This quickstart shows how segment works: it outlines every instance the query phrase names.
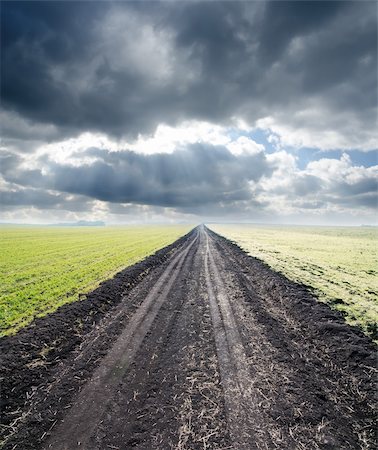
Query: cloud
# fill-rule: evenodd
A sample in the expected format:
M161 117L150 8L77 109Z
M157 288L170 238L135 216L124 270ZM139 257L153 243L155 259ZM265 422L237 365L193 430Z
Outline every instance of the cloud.
M318 215L322 213L347 214L374 217L378 196L378 166L365 167L354 165L348 155L344 154L339 158L324 158L309 162L302 170L298 165L298 157L285 151L268 154L253 141L244 137L236 139L226 146L214 146L203 143L193 144L189 143L169 153L145 154L127 150L112 151L105 149L89 148L76 154L79 159L79 164L51 160L47 154L38 155L34 161L27 157L14 156L10 153L4 156L2 167L4 184L0 200L8 211L18 206L73 211L87 211L98 216L100 210L104 216L124 217L139 213L143 217L174 217L178 220L189 217L216 218L226 218L236 220L269 220L295 214ZM74 160L74 153L68 161Z
M340 159L334 158L322 158L316 161L311 161L303 170L299 169L296 163L296 158L283 151L269 156L269 161L275 161L277 168L270 178L265 177L260 184L257 200L270 199L270 205L280 205L280 213L311 210L317 209L319 214L323 211L348 212L352 214L369 214L373 216L378 206L378 166L364 167L354 165L347 154L343 154Z
M3 4L2 21L3 36L1 91L3 107L10 114L16 114L40 127L51 127L68 136L89 131L134 138L141 134L152 133L159 124L176 125L186 120L199 120L228 125L236 118L244 119L252 126L256 120L269 116L278 126L292 130L300 129L305 136L333 133L335 146L345 135L356 148L371 148L374 142L374 119L376 112L377 75L376 70L377 22L374 2L202 2L156 3L152 6L130 2L79 4L8 2Z
M348 150L370 151L378 149L377 116L377 19L375 2L344 1L176 2L50 2L3 2L1 17L1 102L2 144L1 169L2 203L9 213L37 211L65 211L66 217L74 217L81 210L95 218L140 216L175 220L195 216L271 220L275 217L330 214L373 215L377 204L377 167L362 167L348 157ZM309 161L300 160L301 150L307 147L313 149L346 151L343 157L321 157L314 153ZM263 135L264 139L252 139L255 133Z
M29 168L22 165L15 169L16 159L4 169L3 176L8 183L22 184L41 189L51 189L60 192L82 195L103 201L172 207L180 209L197 207L203 205L223 203L229 205L236 201L250 199L249 182L256 182L264 175L269 175L272 170L263 152L232 154L226 147L201 144L191 144L170 154L157 154L151 155L139 154L131 151L113 152L95 148L89 149L81 155L95 159L90 163L76 166L69 164L61 164L51 161L47 158L40 158L37 162L42 168Z
M91 209L88 200L77 196L71 196L53 192L49 192L39 189L17 189L9 189L11 190L0 189L0 202L3 211L12 210L21 206L24 207L31 207L44 210L48 209L63 210L81 212Z
M373 126L361 129L356 121L347 114L340 112L337 118L333 118L334 127L330 127L330 121L328 117L324 115L324 111L320 106L319 108L315 107L307 111L301 111L293 114L291 118L292 125L285 124L281 119L275 119L272 117L267 117L260 119L256 122L257 127L265 131L268 135L270 140L274 145L278 149L292 148L300 151L303 148L316 148L324 151L331 150L346 150L357 149L361 151L370 151L378 149L378 135L373 130ZM342 124L347 124L350 126L341 133ZM371 117L367 120L371 121Z
M316 0L296 3L292 2L271 2L267 3L264 14L264 21L260 29L259 44L259 54L262 60L266 60L267 64L271 64L280 59L281 55L289 46L296 36L306 36L320 29L327 27L345 7L343 3L338 1L320 2ZM267 23L271 24L269 28L265 26Z

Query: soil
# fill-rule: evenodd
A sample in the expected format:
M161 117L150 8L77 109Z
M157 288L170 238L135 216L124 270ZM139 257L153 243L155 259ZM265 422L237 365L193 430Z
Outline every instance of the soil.
M106 449L138 450L191 449L372 449L377 447L376 424L376 346L358 329L347 325L341 315L318 301L306 287L290 281L258 260L247 255L235 244L200 226L176 242L140 263L121 272L80 301L63 307L16 334L0 340L1 362L3 449L101 450Z

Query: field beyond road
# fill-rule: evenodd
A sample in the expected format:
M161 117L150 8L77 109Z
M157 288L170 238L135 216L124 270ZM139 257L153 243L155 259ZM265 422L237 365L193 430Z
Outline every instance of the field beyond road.
M324 301L343 313L348 323L361 326L365 333L377 340L376 327L378 315L378 229L374 227L329 227L273 226L230 224L210 224L210 229L235 242L251 255L262 260L274 269L284 274L292 280L305 284L313 288L320 300Z
M0 232L1 271L0 276L0 335L9 334L30 323L34 317L42 316L57 309L61 305L75 301L79 298L79 294L84 294L92 290L101 282L107 279L123 268L136 263L157 250L170 244L189 231L193 227L186 225L168 226L79 227L1 227Z

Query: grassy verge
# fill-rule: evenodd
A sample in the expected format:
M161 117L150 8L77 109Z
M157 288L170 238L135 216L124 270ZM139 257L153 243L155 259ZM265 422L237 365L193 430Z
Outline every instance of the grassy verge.
M348 323L359 326L374 339L377 339L378 305L378 228L365 227L299 227L239 225L212 225L208 226L216 232L234 241L250 254L268 263L273 269L285 274L288 278L305 284L313 288L320 299L345 314Z
M0 284L0 335L11 334L32 321L34 317L39 317L56 310L61 305L78 300L80 294L84 294L97 287L99 283L111 277L118 271L139 261L187 233L192 227L185 225L180 226L106 227L102 228L88 227L79 228L27 227L1 227L0 232L0 249L1 261Z

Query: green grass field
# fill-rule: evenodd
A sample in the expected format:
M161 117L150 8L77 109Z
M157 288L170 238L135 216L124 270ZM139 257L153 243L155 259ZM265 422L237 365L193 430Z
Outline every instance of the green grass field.
M361 326L364 331L375 339L378 315L378 229L371 227L301 227L242 225L218 225L210 224L209 228L237 243L250 254L265 261L274 269L284 274L290 279L301 282L315 289L319 299L328 303L336 309L345 313L348 323Z
M172 226L87 227L66 227L62 228L48 227L0 227L0 238L1 271L0 276L0 319L1 335L11 334L32 321L34 317L42 316L55 310L60 306L77 300L79 295L91 291L102 281L111 277L120 270L139 261L187 233L192 227L186 225Z

